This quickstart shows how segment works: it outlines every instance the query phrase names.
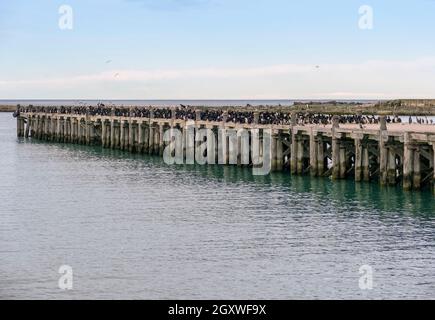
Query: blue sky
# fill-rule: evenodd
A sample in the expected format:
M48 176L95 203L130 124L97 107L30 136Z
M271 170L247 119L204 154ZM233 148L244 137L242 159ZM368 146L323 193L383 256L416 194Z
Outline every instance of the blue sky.
M323 1L253 0L75 0L51 1L1 0L0 8L0 99L221 99L362 98L435 97L435 0L374 0L370 1L338 0ZM373 7L373 30L360 30L358 23L361 17L358 10L363 4ZM58 12L61 5L69 5L73 10L73 30L60 30L58 22L62 15Z

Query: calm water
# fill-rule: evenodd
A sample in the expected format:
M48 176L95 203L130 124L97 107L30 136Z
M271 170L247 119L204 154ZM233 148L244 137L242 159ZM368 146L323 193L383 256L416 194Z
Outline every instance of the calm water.
M63 299L93 298L174 299L237 299L364 298L435 298L435 200L430 192L406 193L397 188L381 190L376 184L355 184L351 181L331 183L328 179L291 178L286 174L252 178L249 170L228 167L198 166L194 167L166 166L160 159L88 147L25 141L16 139L15 121L10 114L0 114L0 298ZM74 290L64 292L58 288L58 270L61 265L70 265L74 272ZM364 264L374 268L374 290L363 291L358 287L359 269Z

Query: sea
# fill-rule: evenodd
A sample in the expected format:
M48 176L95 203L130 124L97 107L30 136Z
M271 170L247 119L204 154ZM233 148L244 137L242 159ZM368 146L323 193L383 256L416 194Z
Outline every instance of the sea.
M327 178L295 177L286 172L274 173L268 176L253 176L250 169L229 166L167 165L158 157L135 154L93 146L51 143L16 137L16 121L9 112L0 115L0 299L318 299L435 299L435 197L431 191L405 192L399 187L382 188L376 183L356 183L352 180L332 181ZM236 101L236 105L253 104L247 101Z

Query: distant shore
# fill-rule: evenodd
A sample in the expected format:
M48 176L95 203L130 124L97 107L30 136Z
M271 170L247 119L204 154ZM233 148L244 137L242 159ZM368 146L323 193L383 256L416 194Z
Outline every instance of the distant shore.
M245 111L260 110L258 111L274 110L284 112L299 112L318 113L340 115L352 114L373 115L422 116L435 116L435 99L431 100L427 99L413 100L393 100L374 103L353 103L329 101L330 102L322 102L296 101L293 106L270 105L260 106L251 106L249 105L237 107L224 105L220 107L213 106L211 107L196 107L199 109L236 109ZM0 105L0 112L14 112L16 109L16 105Z
M0 105L0 112L14 112L16 110L16 106L4 105Z

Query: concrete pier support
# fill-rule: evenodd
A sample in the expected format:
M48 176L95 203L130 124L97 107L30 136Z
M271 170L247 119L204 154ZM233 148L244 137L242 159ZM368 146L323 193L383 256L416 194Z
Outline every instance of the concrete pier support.
M278 137L277 133L273 132L272 131L271 148L271 155L270 153L271 161L271 171L276 171L278 170L277 163L277 143Z
M237 165L238 155L239 150L238 149L238 143L237 130L232 128L226 130L227 134L228 144L228 154L229 164L232 165Z
M105 120L101 120L101 144L103 148L106 148L107 146L107 128L106 130L107 125Z
M395 185L396 183L396 154L394 149L392 146L388 148L388 153L387 172L387 183L390 185Z
M340 177L340 145L339 140L335 137L333 137L332 140L332 179L339 179Z
M313 178L319 174L318 165L318 148L319 146L316 140L316 137L313 130L311 130L310 135L310 143L309 141L310 149L310 174Z
M163 156L165 146L164 141L164 128L165 128L164 124L161 124L159 127L159 138L158 142L159 146L159 150L158 154L161 156Z
M62 143L65 142L65 120L62 116L59 121L60 123L60 130L59 139L58 141Z
M318 137L317 142L316 140L317 148L317 168L318 172L317 175L319 176L323 176L325 173L325 168L326 170L325 163L325 144L322 137Z
M387 185L388 180L387 177L388 154L388 150L386 146L385 138L383 135L382 131L381 131L379 143L379 170L380 184L383 185Z
M217 146L215 133L212 126L208 126L210 127L207 127L207 163L211 165L213 165L217 163L216 158L217 160L216 154L217 156L216 149L216 144Z
M24 119L22 117L18 116L17 119L17 137L24 137Z
M405 132L404 141L404 147L403 168L403 188L406 190L411 190L412 188L413 170L414 154L414 150L411 144L409 134Z
M152 124L151 122L148 128L148 133L149 131L148 137L149 135L149 141L148 146L149 144L148 152L150 155L153 154L154 150L154 132L155 130L153 122Z
M86 145L90 145L92 144L93 134L93 123L91 121L87 120L86 119L86 124L85 141Z
M297 134L292 129L291 138L291 143L290 162L290 168L291 174L296 174L297 172L297 159L298 145L298 141ZM295 118L295 116L292 116L292 122Z
M363 149L361 139L356 138L358 139L355 139L355 182L359 182L363 180Z
M32 135L34 138L38 139L39 137L39 129L40 125L39 116L35 116L35 120L34 120L35 122L34 131Z
M432 143L432 166L433 172L432 187L433 193L435 196L435 141L433 142Z
M367 146L363 146L362 153L362 167L363 177L363 181L367 182L370 181L370 163L369 150Z
M55 141L55 139L57 123L53 117L51 117L47 119L49 130L47 136L48 134L47 141Z
M193 165L195 162L195 128L194 124L190 123L186 123L186 125L184 128L183 136L184 140L185 148L185 155L186 161L185 163L189 165Z
M131 120L128 124L129 128L128 143L128 148L129 152L134 152L136 151L135 144L135 131L137 126L135 125L137 124L132 121Z
M61 120L60 118L56 118L56 127L55 142L61 142L61 135L62 125Z
M144 138L143 147L143 153L149 154L149 146L150 142L149 133L150 133L149 128L149 121L148 123L144 123L142 124L143 128L143 140Z
M47 141L49 140L50 134L50 120L46 114L44 117L44 128L43 139Z
M119 146L120 150L125 150L126 146L126 129L127 123L126 125L125 121L121 121L120 124L120 141Z
M302 137L298 137L298 138L296 142L296 160L297 174L301 175L302 174L304 173L303 159L304 155L304 147Z
M347 175L347 152L345 144L341 143L340 142L339 159L340 163L339 165L340 179L345 179Z
M79 123L78 119L74 118L73 117L72 124L72 142L74 143L78 143L78 137L79 127Z
M416 189L420 189L421 187L421 157L419 148L417 147L415 151L414 150L413 169L413 188Z
M154 138L153 147L154 145L153 154L155 155L159 155L160 153L160 127L158 123L156 123L153 131L154 133L154 135L153 140Z
M140 153L140 154L144 152L144 127L142 122L141 122L137 124L137 152Z
M116 142L116 127L117 121L114 119L112 119L110 123L110 147L111 149L115 149L117 145Z
M64 132L64 142L66 143L70 143L71 133L71 122L70 118L66 118L64 123L65 127Z
M28 138L30 134L31 120L31 118L29 118L28 117L27 122L25 129L25 133L24 134L25 138Z
M39 138L39 134L40 124L39 116L37 116L35 117L35 121L34 132L33 137L37 139Z
M276 170L278 171L282 171L284 167L284 163L283 146L283 135L281 131L282 130L278 130L277 138L276 143Z

